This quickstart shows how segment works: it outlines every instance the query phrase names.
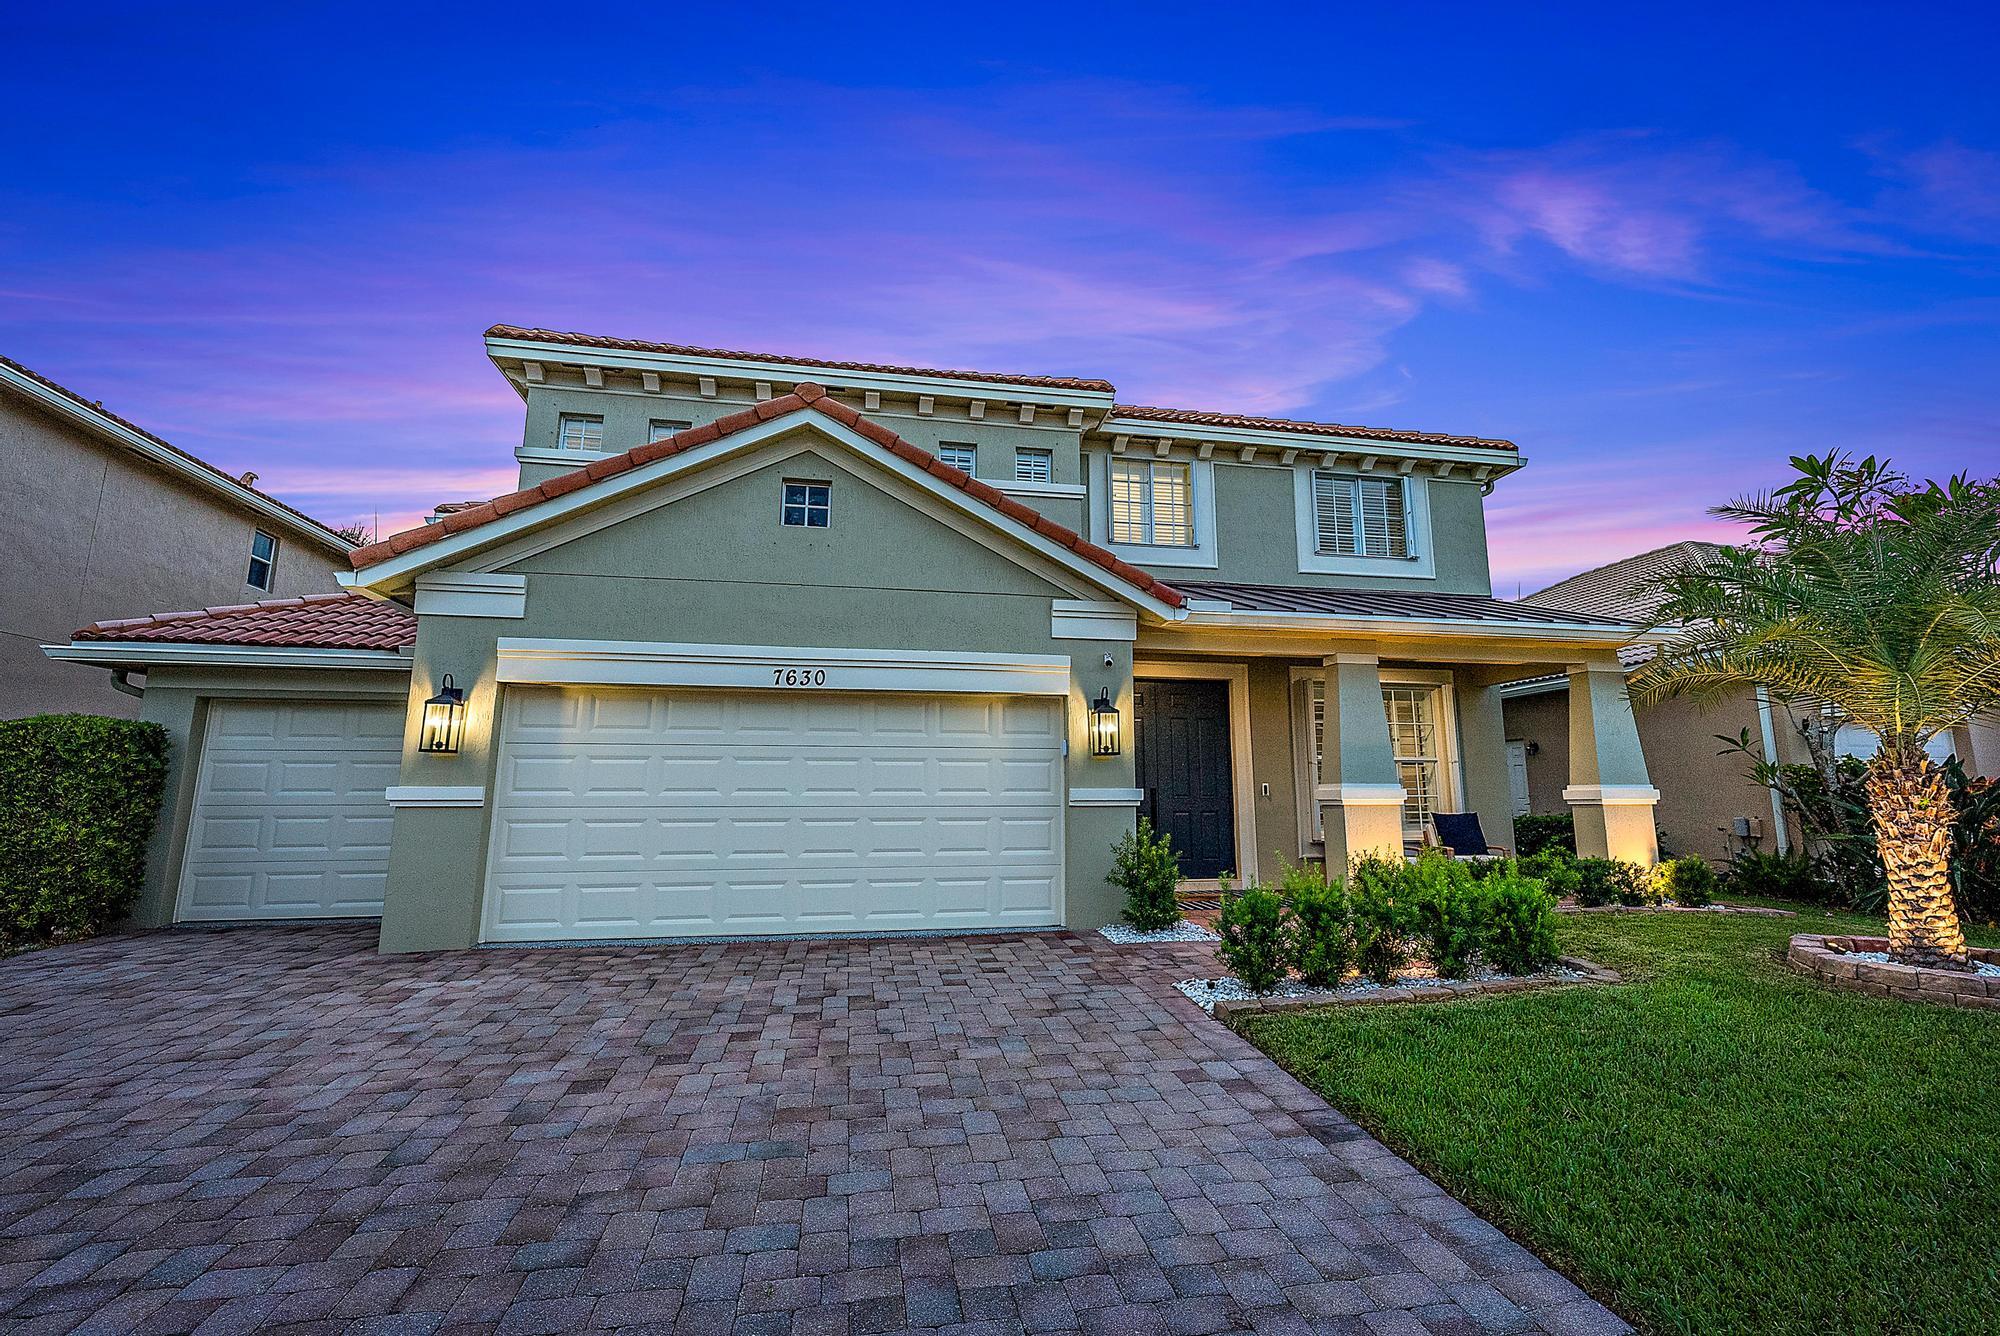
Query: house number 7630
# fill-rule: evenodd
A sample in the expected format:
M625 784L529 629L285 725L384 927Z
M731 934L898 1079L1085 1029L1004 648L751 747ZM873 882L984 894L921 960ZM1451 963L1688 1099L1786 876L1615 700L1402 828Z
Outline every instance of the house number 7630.
M825 668L773 668L773 685L789 687L805 687L824 686L828 677Z

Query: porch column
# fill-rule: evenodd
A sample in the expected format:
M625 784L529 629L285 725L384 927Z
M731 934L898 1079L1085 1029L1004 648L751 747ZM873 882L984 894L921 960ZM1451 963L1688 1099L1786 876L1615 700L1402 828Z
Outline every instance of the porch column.
M1337 877L1357 859L1369 855L1401 858L1403 849L1402 810L1405 794L1395 767L1376 654L1340 653L1323 659L1326 680L1319 783L1313 795L1323 821L1326 864L1329 874Z
M1649 779L1622 668L1616 665L1578 664L1569 667L1570 783L1562 792L1574 815L1577 851L1582 856L1611 857L1650 866L1659 859L1653 809L1660 795Z
M1454 673L1462 775L1466 808L1480 816L1482 830L1490 844L1513 850L1515 846L1513 831L1514 810L1508 771L1506 732L1502 702L1495 687L1483 681L1478 674L1460 670Z

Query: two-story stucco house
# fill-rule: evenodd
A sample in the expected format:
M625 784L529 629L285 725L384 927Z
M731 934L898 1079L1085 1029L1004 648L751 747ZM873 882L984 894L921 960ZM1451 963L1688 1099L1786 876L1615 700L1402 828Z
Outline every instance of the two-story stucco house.
M49 641L65 641L81 622L142 611L205 608L335 589L352 544L315 521L15 362L0 357L0 547L8 556L0 565L0 719L70 711L127 717L139 713L136 696L116 689L121 679L53 663L41 650Z
M140 917L146 921L378 914L384 949L748 934L1095 926L1117 917L1110 848L1142 813L1172 832L1191 880L1275 875L1284 861L1402 850L1435 811L1474 810L1503 843L1512 821L1499 685L1544 671L1570 676L1570 785L1584 850L1651 859L1654 803L1616 652L1640 633L1631 623L1495 600L1489 590L1482 499L1524 462L1508 441L1121 405L1103 380L897 367L725 351L498 326L486 334L488 356L526 402L519 490L353 552L348 596L188 620L87 627L61 655L149 671L144 709L182 742Z

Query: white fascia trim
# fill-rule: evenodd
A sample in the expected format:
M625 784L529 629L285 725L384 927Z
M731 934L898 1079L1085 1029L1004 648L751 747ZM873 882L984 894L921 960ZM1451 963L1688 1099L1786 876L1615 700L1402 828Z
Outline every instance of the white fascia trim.
M1069 790L1068 805L1074 807L1136 807L1144 801L1144 790L1136 788L1073 788Z
M1084 484L1056 483L1043 483L1014 480L996 480L984 480L1002 494L1026 501L1053 499L1083 499L1087 494Z
M1202 441L1313 453L1347 453L1394 458L1414 458L1488 465L1497 471L1510 472L1528 463L1518 451L1468 446L1456 446L1383 440L1368 437L1286 432L1275 430L1123 418L1113 415L1092 433L1098 435L1111 434L1151 440Z
M1648 784L1625 784L1621 785L1572 785L1565 788L1561 795L1566 803L1603 806L1640 805L1649 806L1656 805L1662 795L1658 789Z
M582 467L621 452L573 450L550 447L532 447L524 445L515 449L514 454L518 462L572 468Z
M1013 656L973 653L502 637L497 643L497 680L503 683L657 686L794 691L871 691L1069 696L1072 661L1061 656Z
M1116 543L1111 540L1109 509L1111 454L1097 451L1086 458L1091 480L1089 496L1088 534L1095 543L1135 566L1189 569L1215 569L1220 565L1213 461L1185 458L1174 461L1189 465L1195 543L1188 547Z
M330 552L344 554L355 546L267 497L150 440L103 414L85 407L31 378L0 364L0 383L23 394L45 409L69 421L112 439L169 473L239 505Z
M1496 695L1503 700L1516 699L1551 693L1568 691L1569 687L1568 675L1562 674L1507 683L1494 688Z
M809 380L831 389L870 389L955 400L978 399L1071 407L1108 411L1115 400L1115 392L1077 389L852 369L824 365L625 350L491 337L485 341L489 358L537 362L549 365L602 367L673 372L681 376L768 382L789 387Z
M1226 612L1191 612L1177 624L1188 631L1205 628L1349 633L1365 635L1434 636L1553 640L1614 647L1636 643L1658 643L1652 633L1619 635L1604 628L1562 623L1505 622L1480 619L1424 619L1245 610Z
M420 616L506 618L517 619L526 616L527 578L517 574L444 571L424 573L416 582L414 610Z
M483 786L390 786L385 791L385 800L391 808L479 808L485 804L485 790Z
M338 573L339 584L379 599L419 572L452 564L475 552L647 488L683 472L699 469L804 426L910 484L933 499L1032 550L1092 586L1111 593L1162 621L1177 621L1185 613L999 511L978 501L809 406L751 426L704 446L665 457L437 541L359 571Z
M1406 791L1400 784L1386 783L1345 783L1332 785L1317 785L1312 793L1317 802L1328 805L1349 806L1402 806L1406 800Z
M1353 575L1385 580L1435 579L1435 540L1430 515L1428 479L1375 471L1372 475L1354 469L1355 476L1376 476L1403 484L1405 498L1406 540L1414 556L1403 558L1375 557L1320 553L1317 549L1317 511L1313 495L1313 475L1317 472L1343 472L1301 462L1293 467L1294 525L1299 573Z
M1104 641L1137 641L1137 616L1131 608L1123 603L1087 600L1057 599L1051 601L1051 638Z
M44 654L52 660L110 666L229 666L275 668L361 669L410 673L414 656L398 651L273 647L155 642L91 641L41 647Z

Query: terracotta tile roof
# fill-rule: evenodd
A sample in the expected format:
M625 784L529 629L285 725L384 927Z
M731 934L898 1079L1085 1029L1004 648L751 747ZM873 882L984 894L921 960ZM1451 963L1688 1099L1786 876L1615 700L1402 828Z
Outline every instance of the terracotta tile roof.
M803 381L791 393L758 403L755 407L629 450L547 480L536 487L517 491L355 550L348 557L357 571L636 468L707 444L762 422L807 408L835 420L923 470L1172 607L1185 602L1179 591L1050 519L954 467L828 395L823 386Z
M439 503L433 508L433 513L439 515L446 515L473 508L484 503L480 500L463 500Z
M1443 619L1515 623L1558 623L1602 627L1609 631L1637 631L1638 625L1627 620L1527 602L1507 601L1481 595L1433 593L1404 590L1307 588L1294 586L1241 584L1230 582L1182 580L1175 586L1189 598L1225 600L1241 610L1309 613L1346 617L1378 617L1405 620Z
M400 605L340 592L99 622L76 631L73 640L376 650L397 650L415 642L417 623L414 612Z
M1454 445L1486 449L1519 450L1515 443L1508 440L1253 416L1196 410L1132 405L1116 405L1112 411L1111 420L1117 419L1267 431L1311 435L1344 436L1417 444Z
M496 324L486 331L486 337L672 355L750 361L799 366L1017 385L1027 387L1065 389L1111 393L1115 390L1108 380L916 367L698 347Z
M102 419L143 438L147 441L212 475L228 488L252 494L290 514L316 539L324 535L325 545L335 551L347 551L352 545L327 526L282 501L243 482L220 469L88 400L75 392L11 359L0 355L0 365L63 397L81 411Z

